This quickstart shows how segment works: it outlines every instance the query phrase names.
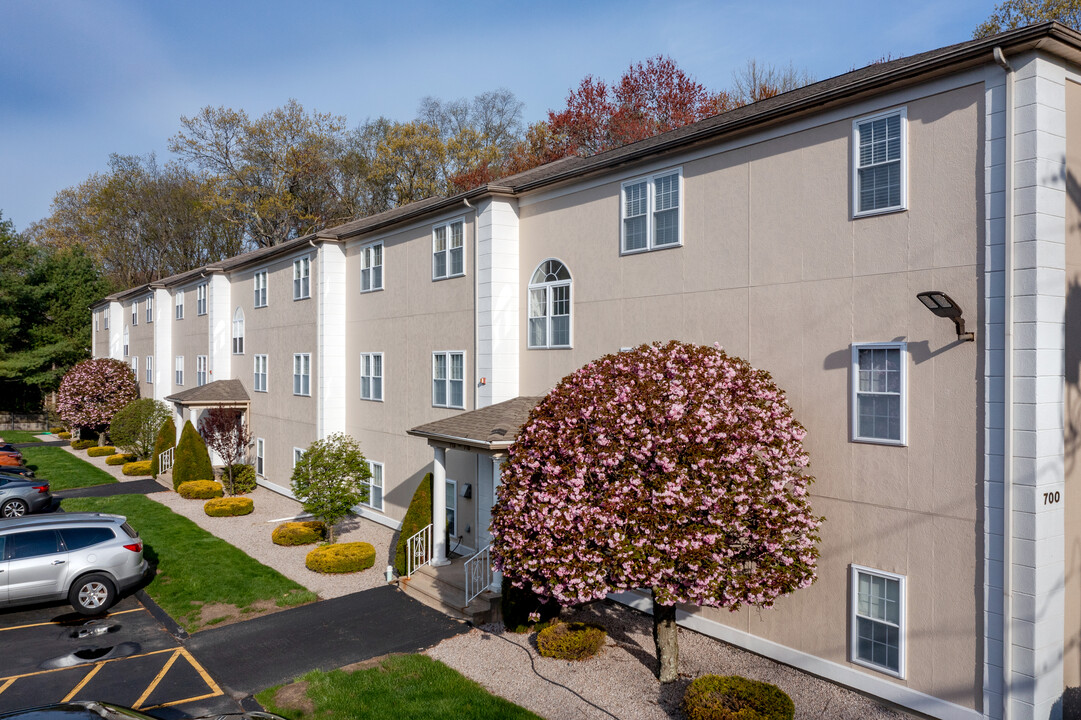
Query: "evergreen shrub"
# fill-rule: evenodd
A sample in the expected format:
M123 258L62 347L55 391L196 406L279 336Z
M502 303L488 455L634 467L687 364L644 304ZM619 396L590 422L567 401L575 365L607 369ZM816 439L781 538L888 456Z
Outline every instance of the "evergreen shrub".
M128 463L136 461L138 459L137 455L129 453L119 453L108 456L106 459L106 464L112 466L124 465Z
M72 449L79 450L83 450L97 446L97 441L89 439L81 439L71 442Z
M174 491L182 483L195 480L205 480L214 478L214 473L206 446L191 422L186 421L174 454L174 464L172 470L172 479Z
M204 506L204 511L208 516L217 517L225 517L246 515L252 513L254 509L254 503L251 498L239 497L223 497L207 500Z
M94 446L87 449L87 455L91 457L95 457L110 456L116 453L116 448L113 446Z
M683 699L684 710L688 720L794 720L794 704L787 694L775 685L738 676L705 675L696 679L688 686Z
M151 458L151 468L153 477L156 479L160 472L159 461L159 457L161 453L170 448L175 446L176 438L176 431L175 424L171 415L163 424L158 432Z
M239 495L254 491L257 486L255 469L253 465L247 464L239 464L233 466L233 491L235 495Z
M406 560L406 541L432 522L432 473L427 473L419 484L413 496L402 524L396 548L394 564L396 571L401 577L407 573Z
M124 464L122 471L125 476L147 476L151 475L150 460L144 461L137 461Z
M199 480L197 481L189 481L181 484L177 491L184 499L210 499L223 497L223 488L221 484L215 481L209 480Z
M574 623L554 622L537 633L537 647L541 656L557 659L578 661L587 659L593 656L603 647L607 634L602 628L584 623Z
M371 544L363 542L325 544L314 549L307 554L305 563L307 568L315 572L326 573L351 573L370 568L374 565L375 557L375 549Z
M282 546L296 546L310 544L324 540L327 534L325 524L319 521L308 521L306 522L288 522L276 527L272 533L272 540L274 544Z

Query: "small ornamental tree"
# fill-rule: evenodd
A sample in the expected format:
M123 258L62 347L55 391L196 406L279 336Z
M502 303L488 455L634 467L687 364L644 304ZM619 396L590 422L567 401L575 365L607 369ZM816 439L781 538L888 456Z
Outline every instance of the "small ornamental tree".
M370 476L368 465L355 439L339 432L311 444L298 460L292 474L292 491L306 511L325 523L328 531L328 541L334 543L334 525L350 513L352 507L368 500L368 480Z
M601 599L611 592L645 587L652 588L654 633L661 682L675 681L678 659L675 610L678 603L734 609L747 605L769 608L778 597L815 581L819 519L812 513L806 492L812 478L802 473L808 461L802 442L805 432L770 375L721 350L673 341L606 356L567 376L535 407L510 450L491 523L493 562L513 583L569 606Z
M151 460L151 473L155 480L160 472L160 454L170 448L175 447L177 434L174 421L171 414L161 426L158 432L153 450Z
M199 421L199 430L209 449L217 453L226 467L226 472L222 475L223 486L227 495L235 495L234 478L234 467L246 461L248 446L251 441L251 435L247 426L242 421L242 413L239 409L219 407L210 409Z
M168 407L160 401L149 398L141 398L130 403L115 414L110 425L109 436L114 445L126 452L136 455L139 460L148 460L154 449L155 441L159 430L170 415Z
M57 410L65 422L74 427L86 428L98 433L100 440L104 444L104 433L116 413L125 406L139 397L138 383L130 366L119 360L108 358L94 358L77 363L62 379L57 396Z
M214 480L214 474L213 469L205 443L190 421L185 422L181 435L174 454L174 464L172 470L172 479L174 491L184 482L199 480Z

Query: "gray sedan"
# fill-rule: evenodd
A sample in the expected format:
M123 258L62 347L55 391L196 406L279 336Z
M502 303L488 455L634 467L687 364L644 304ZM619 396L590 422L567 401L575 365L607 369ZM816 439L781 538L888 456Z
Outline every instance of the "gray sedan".
M0 474L0 517L5 518L21 517L29 513L39 512L48 509L52 504L52 496L49 490L49 484L46 480L7 474Z

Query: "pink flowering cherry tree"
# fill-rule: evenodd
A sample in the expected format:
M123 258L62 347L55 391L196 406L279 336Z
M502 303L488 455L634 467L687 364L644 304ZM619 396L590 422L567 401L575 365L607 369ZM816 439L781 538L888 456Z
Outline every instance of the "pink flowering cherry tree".
M603 599L610 592L641 588L652 589L654 633L661 683L677 679L678 654L676 604L738 609L744 605L771 607L777 598L814 583L821 518L813 514L806 492L813 479L803 471L809 460L801 442L806 434L771 375L720 349L672 341L601 357L563 379L534 409L509 452L491 522L493 562L512 583L567 606Z
M94 358L77 363L64 377L60 385L57 398L57 410L64 421L74 427L87 428L98 432L103 441L103 433L111 422L114 415L121 409L139 397L138 384L131 367L122 361L109 358Z

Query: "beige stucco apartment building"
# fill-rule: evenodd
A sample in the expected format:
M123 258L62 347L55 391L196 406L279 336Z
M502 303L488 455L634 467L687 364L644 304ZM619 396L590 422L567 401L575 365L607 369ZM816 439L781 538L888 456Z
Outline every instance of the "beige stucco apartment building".
M430 199L110 296L94 306L94 354L136 362L144 395L169 400L182 420L220 402L241 406L256 440L252 453L262 485L286 493L294 457L314 439L339 431L357 437L373 469L371 500L359 513L396 529L424 473L447 483L447 494L436 493L435 523L451 525L451 549L436 538L435 557L483 550L501 462L517 427L504 427L570 372L603 354L670 338L721 346L773 374L808 431L815 512L825 516L819 580L766 611L685 610L681 624L909 708L940 718L1061 717L1064 689L1081 685L1081 383L1081 34L1049 23L865 68L598 156L563 160L450 198ZM971 332L931 312L917 293L946 294Z

